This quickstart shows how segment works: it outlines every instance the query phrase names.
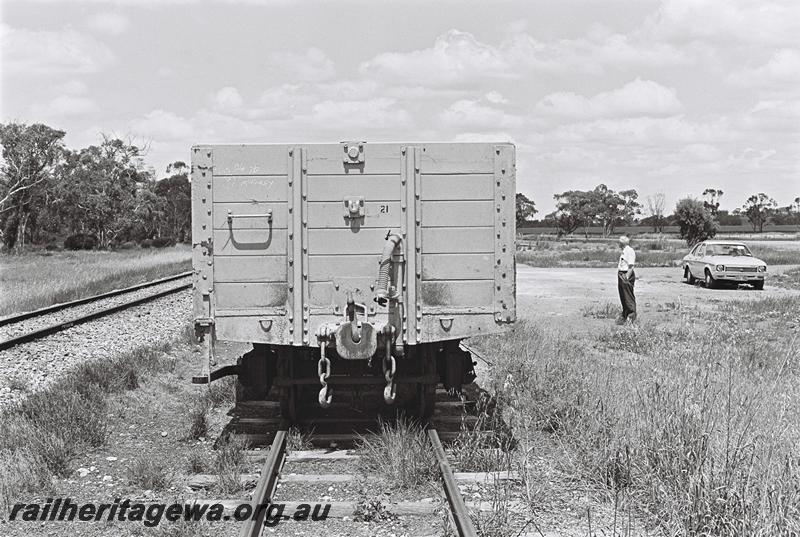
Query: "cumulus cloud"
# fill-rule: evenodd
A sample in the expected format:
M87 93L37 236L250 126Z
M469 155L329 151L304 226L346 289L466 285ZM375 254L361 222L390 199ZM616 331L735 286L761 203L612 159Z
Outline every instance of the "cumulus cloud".
M740 120L736 126L741 130L745 130L755 135L763 136L772 133L779 135L774 139L798 140L798 131L800 131L800 99L789 100L785 99L768 99L757 102Z
M317 82L332 79L336 73L334 62L319 49L312 47L301 53L287 51L269 54L266 67L271 76L283 78L288 82Z
M69 28L55 31L14 28L0 23L0 36L4 73L8 75L47 75L64 73L73 74L83 74L97 72L114 62L114 56L110 49L92 37Z
M228 86L223 88L222 88L215 93L212 99L214 108L221 110L233 111L242 107L243 99L236 87Z
M522 149L521 144L517 141L513 135L505 131L497 131L495 132L465 132L457 134L453 139L454 142L496 143L505 142L515 143L518 152Z
M431 48L404 53L394 52L383 53L360 65L360 71L363 75L387 80L403 82L408 80L411 74L417 79L421 79L432 85L464 82L478 77L509 78L519 77L519 73L514 73L507 58L498 48L479 42L472 34L453 29L438 37Z
M93 15L88 18L86 23L89 28L100 33L116 36L123 34L129 29L130 23L127 17L119 13L111 12L102 12Z
M130 123L130 128L133 134L147 139L166 140L184 140L190 144L196 134L191 121L174 113L160 109L156 109L146 114L142 117L134 119Z
M665 87L653 81L637 79L620 88L588 97L569 92L558 92L547 95L536 104L536 111L541 114L577 118L619 117L642 116L662 116L675 114L683 108L674 89Z
M380 54L360 65L360 73L364 76L393 83L401 83L408 80L410 73L432 86L453 85L479 82L494 79L514 80L524 78L532 73L561 74L577 73L594 74L636 66L654 66L685 65L695 62L694 58L670 44L637 39L596 27L593 32L581 38L541 41L526 33L518 33L506 38L496 46L480 42L472 34L453 29L438 37L432 47L408 52L388 52Z
M608 145L618 145L629 149L633 143L642 149L648 146L657 146L661 144L680 144L703 143L711 144L736 140L741 135L731 129L730 121L723 119L712 121L693 121L680 116L652 117L606 118L560 125L547 132L538 134L540 143L602 143Z
M37 104L32 106L32 115L46 118L55 117L78 116L93 113L96 109L96 105L91 99L84 97L69 95L60 95L42 105Z
M439 118L445 125L458 128L473 127L492 129L501 129L519 127L525 122L521 116L508 114L503 111L493 107L485 105L476 100L458 100L439 114Z
M508 100L500 93L496 91L490 91L484 96L488 101L493 104L507 104Z
M796 93L800 93L800 49L781 49L774 52L768 62L760 66L742 69L731 74L728 79L735 84L758 87L771 87L777 90L792 90Z
M700 39L715 42L745 42L774 45L796 45L800 29L800 4L794 0L773 0L768 2L747 0L742 1L720 0L665 0L643 25L642 32L657 39L667 39L682 42L687 42Z
M308 141L323 140L334 134L338 137L344 131L351 131L367 137L381 129L395 129L408 128L413 125L410 114L393 99L385 98L375 98L361 101L325 100L280 117L252 117L239 110L228 110L204 108L187 117L162 109L156 109L129 122L128 128L135 135L151 140L171 143L180 141L188 147L194 143L205 142L275 142L296 139Z
M364 101L336 101L328 100L315 104L311 110L311 114L305 117L301 115L298 119L308 121L312 124L324 126L329 125L337 129L336 125L350 127L359 127L365 129L370 129L388 127L406 127L412 124L412 119L407 111L397 106L397 100L389 98L375 98Z
M62 84L56 86L56 89L59 93L69 95L81 95L87 92L87 85L83 82L75 79L71 79Z

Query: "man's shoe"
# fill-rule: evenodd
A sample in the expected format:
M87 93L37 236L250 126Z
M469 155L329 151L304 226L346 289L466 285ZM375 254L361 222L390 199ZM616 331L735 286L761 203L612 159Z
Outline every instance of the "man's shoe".
M617 318L616 323L618 325L623 325L627 322L626 321L625 317L621 316Z
M627 321L631 324L633 324L636 320L637 315L635 312L628 315Z

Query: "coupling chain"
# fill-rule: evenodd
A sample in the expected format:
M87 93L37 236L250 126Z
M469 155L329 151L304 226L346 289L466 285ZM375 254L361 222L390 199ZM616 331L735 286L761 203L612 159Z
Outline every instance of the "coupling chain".
M386 349L386 353L382 363L383 370L386 383L384 390L384 399L387 404L392 404L395 402L396 392L396 385L394 382L394 377L396 370L396 363L394 358L391 353L391 343L387 337Z
M332 395L331 390L327 383L327 379L330 377L331 367L330 361L325 354L326 342L323 340L320 341L320 358L318 362L318 374L320 382L322 386L319 393L318 398L319 403L322 408L327 408L330 406L332 399Z

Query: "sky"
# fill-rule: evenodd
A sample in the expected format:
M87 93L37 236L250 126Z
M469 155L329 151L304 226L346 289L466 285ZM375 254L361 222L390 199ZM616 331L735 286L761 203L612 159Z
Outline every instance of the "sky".
M146 160L162 177L170 161L189 161L189 147L196 143L386 141L512 141L517 146L517 190L534 199L541 216L554 210L553 194L573 189L589 190L602 183L615 190L636 188L641 199L664 192L668 209L684 196L700 197L706 186L724 190L721 208L736 209L754 192L766 192L784 206L800 195L800 3L796 0L497 0L402 0L239 0L3 0L0 15L0 122L44 123L66 131L65 144L73 149L99 143L102 134L121 137L147 148Z

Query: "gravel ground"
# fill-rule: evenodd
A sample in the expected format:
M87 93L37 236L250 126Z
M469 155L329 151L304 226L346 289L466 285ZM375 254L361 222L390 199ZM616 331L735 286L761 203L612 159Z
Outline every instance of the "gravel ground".
M190 281L188 277L128 293L69 308L0 327L0 340L5 340L72 319L89 314L102 309L147 296L151 294L184 284Z
M19 345L0 352L0 370L3 374L0 378L0 408L19 400L27 393L42 388L66 371L87 360L109 358L132 351L141 346L156 345L170 341L189 323L191 314L191 289L180 292L77 326L39 340ZM68 314L54 313L75 318L78 309L98 307L93 304L69 310ZM21 323L32 329L29 323L41 323L34 319ZM130 295L109 300L130 300ZM47 315L49 325L55 322L52 315ZM154 288L138 293L150 293Z

